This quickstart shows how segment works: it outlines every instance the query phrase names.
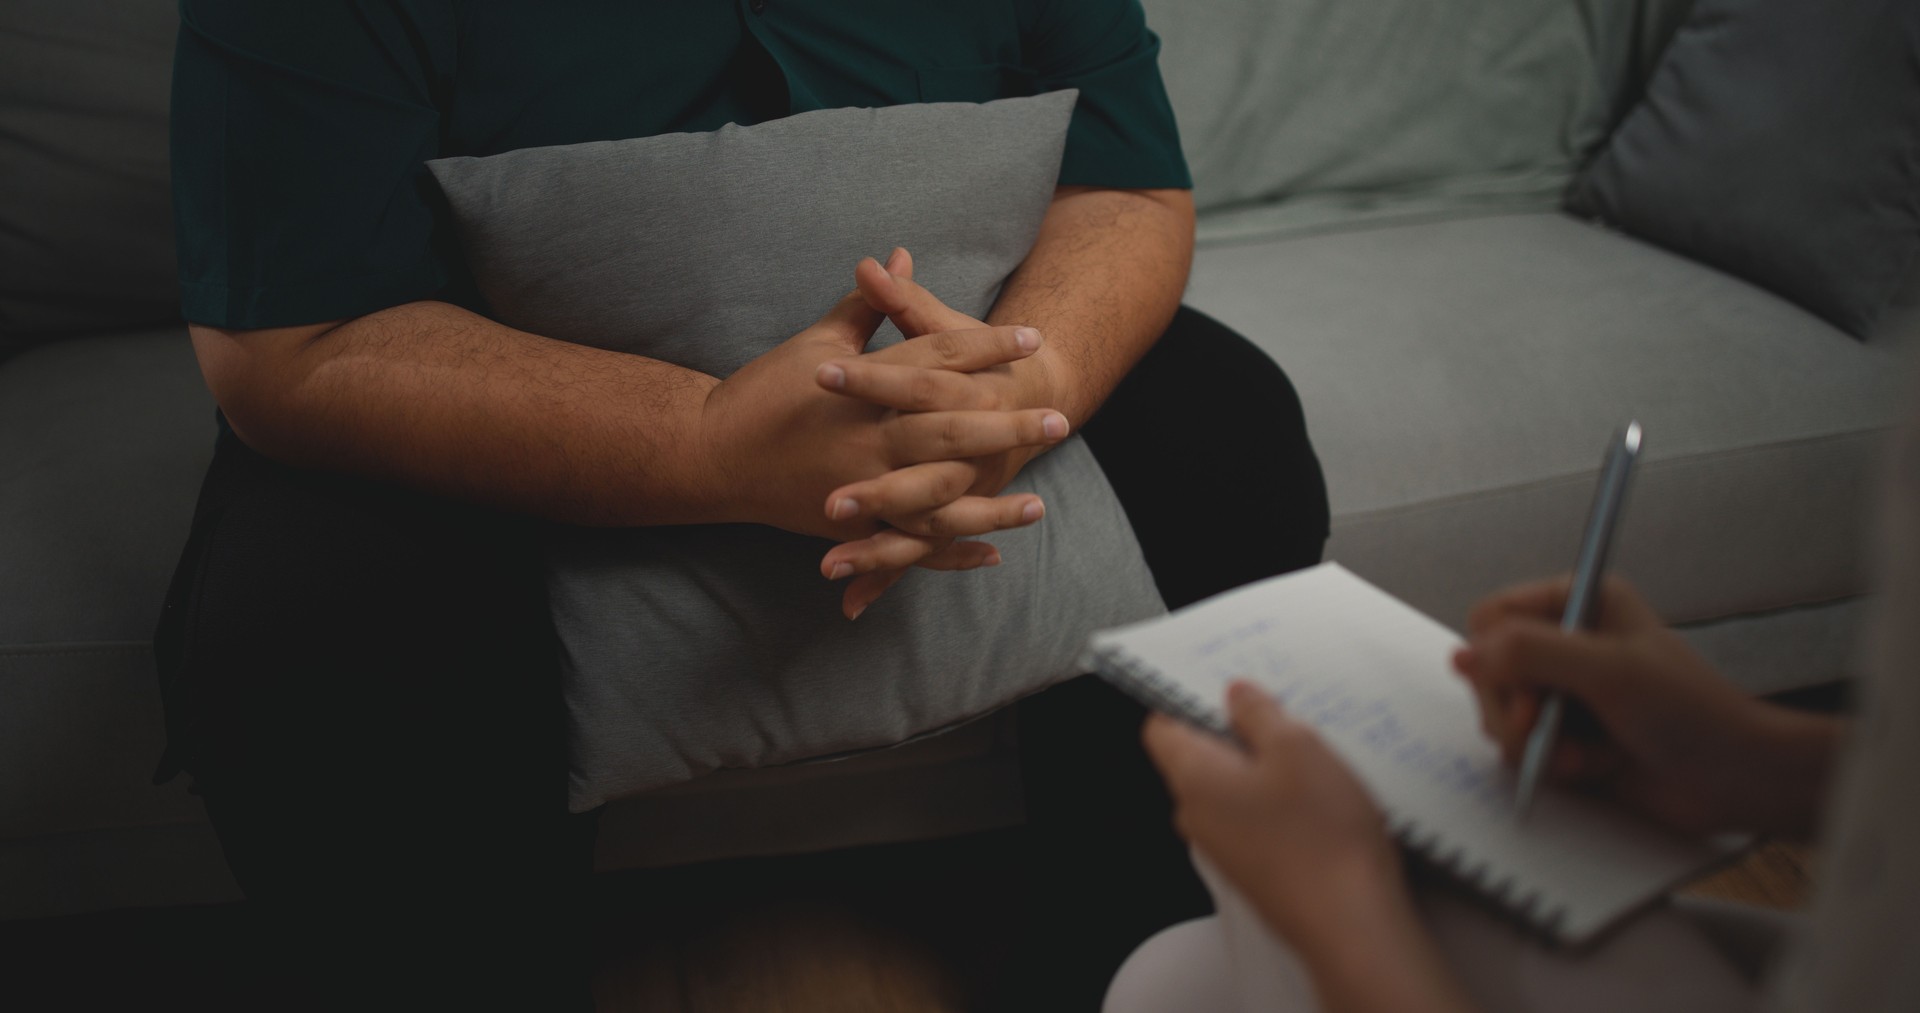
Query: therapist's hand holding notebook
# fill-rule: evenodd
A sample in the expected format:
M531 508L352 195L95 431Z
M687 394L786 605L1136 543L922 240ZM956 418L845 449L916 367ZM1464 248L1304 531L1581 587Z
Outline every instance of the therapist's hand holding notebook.
M1723 858L1729 849L1689 838L1645 819L1615 802L1547 785L1526 822L1516 821L1511 803L1514 780L1496 745L1483 736L1473 690L1447 671L1447 660L1460 641L1444 627L1332 563L1237 589L1162 618L1094 635L1086 657L1090 667L1157 708L1226 734L1223 702L1228 683L1244 677L1276 696L1291 716L1312 726L1366 787L1385 814L1387 826L1403 845L1484 892L1497 903L1562 941L1583 943Z

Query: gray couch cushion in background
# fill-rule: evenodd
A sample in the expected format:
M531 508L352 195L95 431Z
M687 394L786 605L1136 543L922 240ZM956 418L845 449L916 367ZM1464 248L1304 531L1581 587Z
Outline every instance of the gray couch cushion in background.
M817 563L830 543L759 526L704 526L608 531L556 528L550 543L549 581L571 716L572 806L577 810L721 769L755 767L889 745L982 714L1078 672L1073 663L1089 631L1163 610L1123 511L1085 445L1075 436L1029 466L1009 490L1039 492L1050 509L1038 526L991 535L1006 563L970 573L913 572L853 624L839 616L840 586L820 579ZM916 278L960 311L983 317L1007 275L1024 259L1052 196L1073 92L1024 99L810 112L752 127L528 150L429 163L450 198L480 290L502 320L535 333L663 359L723 377L811 323L850 288L854 263L902 244L916 252ZM889 324L871 347L900 340Z
M1202 211L1202 235L1245 237L1350 225L1359 220L1557 208L1573 175L1638 90L1638 70L1663 41L1685 0L1484 0L1471 4L1422 0L1146 0L1150 23L1163 40L1162 65Z
M1811 4L1801 0L1701 0L1661 62L1640 108L1629 116L1580 180L1575 205L1634 235L1742 277L1793 300L1855 335L1864 337L1920 255L1920 5L1910 0L1849 0Z
M54 0L6 0L0 12L0 120L0 357L34 337L163 323L179 319L167 166L167 115L171 60L177 20L176 5L158 0L128 0L79 4Z
M0 652L17 645L147 642L152 637L168 575L186 538L191 512L215 440L214 405L205 387L183 326L73 339L22 352L0 366L0 563Z
M1646 425L1646 453L1617 547L1620 570L1642 583L1668 620L1693 621L1848 597L1863 591L1864 508L1883 431L1904 391L1899 358L1885 346L1865 346L1778 297L1665 252L1560 214L1505 216L1330 234L1256 245L1204 248L1197 257L1188 301L1246 334L1280 361L1296 384L1328 482L1334 517L1328 556L1456 627L1475 598L1502 584L1570 567L1606 436L1630 415Z
M199 808L180 782L160 790L150 780L163 743L158 690L153 671L151 637L214 442L213 406L182 328L74 338L22 352L0 365L0 800L0 842L23 835L197 820Z

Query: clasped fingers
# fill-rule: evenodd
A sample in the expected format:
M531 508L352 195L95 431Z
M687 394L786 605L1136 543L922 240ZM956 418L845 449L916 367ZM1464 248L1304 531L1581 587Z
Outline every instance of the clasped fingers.
M816 372L816 381L823 389L899 411L920 412L1005 409L1013 406L1006 403L1007 385L979 375L936 368L891 364L864 357L857 359L823 363Z
M939 461L948 461L1002 454L1023 447L1050 446L1066 438L1070 427L1064 415L1048 408L1016 411L949 411L897 415L881 424L884 439L896 467Z
M917 566L933 569L963 570L1000 564L1000 556L996 547L983 542L930 538L892 529L884 529L871 537L834 546L821 560L821 574L831 580Z
M861 356L859 361L935 369L964 373L975 372L1027 358L1039 350L1043 341L1040 332L1030 327L1018 326L981 327L940 331L913 338Z

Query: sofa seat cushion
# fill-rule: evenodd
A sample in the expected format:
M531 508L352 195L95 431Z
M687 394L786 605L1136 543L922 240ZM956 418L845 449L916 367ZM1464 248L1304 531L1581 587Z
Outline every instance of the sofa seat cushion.
M0 754L0 839L86 830L197 821L200 807L180 781L158 790L150 782L164 737L150 642L167 585L184 540L214 438L213 408L182 326L156 330L64 339L0 361Z
M215 432L214 403L205 388L183 325L66 340L37 347L0 362L0 560L0 651L10 644L150 641L169 577L185 539L201 479L210 460Z
M1774 295L1642 243L1557 214L1523 214L1341 232L1247 245L1212 245L1197 254L1188 302L1242 331L1276 358L1296 382L1327 477L1335 521L1327 555L1456 627L1476 598L1507 582L1570 568L1606 438L1630 417L1644 423L1647 445L1615 557L1671 621L1696 621L1841 598L1863 591L1866 508L1880 443L1905 383L1890 342L1864 345Z

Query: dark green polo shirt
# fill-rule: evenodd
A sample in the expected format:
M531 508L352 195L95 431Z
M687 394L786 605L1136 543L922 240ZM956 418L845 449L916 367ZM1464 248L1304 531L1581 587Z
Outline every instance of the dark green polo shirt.
M1190 186L1156 61L1159 45L1133 0L183 0L173 93L173 180L184 314L190 321L236 329L303 324L352 317L409 301L436 297L475 306L443 202L422 163L431 158L751 124L806 110L933 101L980 101L1068 88L1080 88L1059 182L1133 188Z

